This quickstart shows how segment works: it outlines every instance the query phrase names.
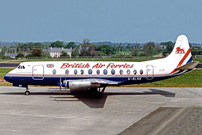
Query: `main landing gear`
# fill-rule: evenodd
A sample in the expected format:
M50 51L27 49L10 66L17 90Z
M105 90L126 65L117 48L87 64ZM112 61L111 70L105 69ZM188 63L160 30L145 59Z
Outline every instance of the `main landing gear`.
M104 93L106 87L103 87L103 89L101 91L100 88L92 88L89 90L93 98L100 99L102 98L102 94Z
M28 95L26 96L30 95L30 90L29 92L28 87L26 87L25 95Z

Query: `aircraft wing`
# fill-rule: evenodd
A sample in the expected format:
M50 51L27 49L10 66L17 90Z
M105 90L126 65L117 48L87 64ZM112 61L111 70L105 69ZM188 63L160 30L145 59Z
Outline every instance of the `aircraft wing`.
M82 88L93 87L91 86L95 87L98 87L103 86L103 87L107 86L111 86L120 85L118 84L122 82L118 82L105 79L98 79L94 78L96 79L86 79L70 80L64 80L62 84L62 86L65 87L67 86L68 87L71 89L77 89ZM61 84L57 84L60 85L61 85Z
M109 85L118 85L120 82L113 81L104 79L89 79L89 82L90 80L92 84L96 84Z

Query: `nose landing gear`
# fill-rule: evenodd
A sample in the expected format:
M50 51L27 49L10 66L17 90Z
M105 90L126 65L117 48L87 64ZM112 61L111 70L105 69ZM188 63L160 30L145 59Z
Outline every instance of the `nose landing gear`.
M28 87L26 87L25 95L28 95L26 96L30 95L30 90L29 92Z

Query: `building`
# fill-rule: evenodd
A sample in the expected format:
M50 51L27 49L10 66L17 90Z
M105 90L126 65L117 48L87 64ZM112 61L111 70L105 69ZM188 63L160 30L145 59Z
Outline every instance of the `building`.
M5 56L7 56L11 58L15 58L18 54L19 53L5 53ZM31 53L23 53L24 57L25 57L29 54Z
M159 45L161 49L166 49L167 47L167 45Z
M19 53L5 53L5 56L7 56L11 58L15 58L18 54Z
M53 58L54 57L58 57L56 58L60 57L62 51L67 52L67 53L71 58L72 48L68 49L64 49L63 47L59 48L55 48L51 47L47 49L43 49L44 52L49 52L51 57Z

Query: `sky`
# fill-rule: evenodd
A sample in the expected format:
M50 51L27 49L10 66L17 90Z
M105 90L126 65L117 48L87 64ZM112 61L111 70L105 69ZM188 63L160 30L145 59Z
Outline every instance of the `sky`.
M81 42L85 39L89 39L92 42L100 42L104 41L119 42L136 42L143 43L152 41L154 42L175 41L177 37L182 34L186 35L191 43L202 43L202 0L0 0L0 41L5 42L33 42L58 41L56 40L67 42Z

